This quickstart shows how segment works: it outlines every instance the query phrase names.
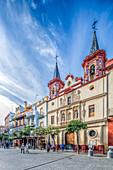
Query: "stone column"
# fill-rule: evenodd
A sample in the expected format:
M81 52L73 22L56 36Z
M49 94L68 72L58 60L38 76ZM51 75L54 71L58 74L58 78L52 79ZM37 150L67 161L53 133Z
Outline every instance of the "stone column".
M79 110L78 115L78 119L81 120L81 105L79 103Z
M100 145L103 145L103 126L101 124L100 129Z
M87 138L86 134L86 130L84 128L84 145L86 145L86 138Z
M73 116L74 111L74 107L72 107L72 121L74 118L74 114Z

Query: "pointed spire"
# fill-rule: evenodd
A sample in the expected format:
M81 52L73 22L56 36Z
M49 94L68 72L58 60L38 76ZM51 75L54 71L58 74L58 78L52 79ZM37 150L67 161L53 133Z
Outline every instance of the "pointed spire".
M94 32L93 39L90 51L90 54L94 52L98 49L99 49L98 40L97 42L96 32L97 28L95 26L98 21L97 19L96 22L94 17L94 23L92 25L92 29L94 29Z
M57 77L58 78L59 77L60 79L60 74L58 68L57 60L58 56L56 55L55 59L56 57L56 64L54 74L53 79Z
M96 31L94 31L93 39L90 51L90 54L94 52L98 49L99 49L99 47L96 35Z

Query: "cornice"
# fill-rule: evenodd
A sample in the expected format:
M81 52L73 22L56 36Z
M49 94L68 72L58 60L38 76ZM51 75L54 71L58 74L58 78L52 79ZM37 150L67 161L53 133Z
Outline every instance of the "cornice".
M68 110L68 109L73 107L73 105L82 103L87 102L87 101L96 99L102 97L106 96L107 93L105 92L91 97L89 97L85 99L80 100L72 103L69 105L65 105L57 108L50 111L49 110L47 114L53 113L53 112L61 110L63 107L64 109L67 108L66 110Z

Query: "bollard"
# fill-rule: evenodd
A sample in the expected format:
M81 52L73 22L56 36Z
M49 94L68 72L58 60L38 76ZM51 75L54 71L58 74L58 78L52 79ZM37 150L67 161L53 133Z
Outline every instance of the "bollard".
M113 158L113 146L110 146L108 147L109 151L107 153L107 158Z
M88 156L93 156L93 146L91 145L89 145Z

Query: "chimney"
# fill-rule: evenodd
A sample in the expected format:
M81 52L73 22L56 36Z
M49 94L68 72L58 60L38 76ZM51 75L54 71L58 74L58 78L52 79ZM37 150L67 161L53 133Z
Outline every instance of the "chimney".
M24 105L26 111L27 108L27 101L24 101Z

